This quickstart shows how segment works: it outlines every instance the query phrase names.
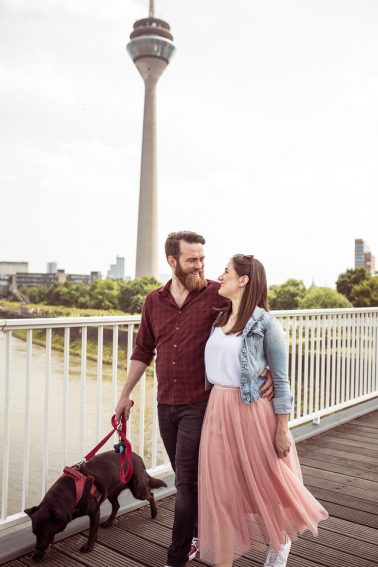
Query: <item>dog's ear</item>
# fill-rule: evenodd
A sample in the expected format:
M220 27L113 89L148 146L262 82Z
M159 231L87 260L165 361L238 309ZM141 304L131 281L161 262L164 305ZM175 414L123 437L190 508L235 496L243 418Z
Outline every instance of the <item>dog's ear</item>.
M30 508L24 510L24 514L25 512L29 517L33 517L32 516L37 510L39 506L34 506Z

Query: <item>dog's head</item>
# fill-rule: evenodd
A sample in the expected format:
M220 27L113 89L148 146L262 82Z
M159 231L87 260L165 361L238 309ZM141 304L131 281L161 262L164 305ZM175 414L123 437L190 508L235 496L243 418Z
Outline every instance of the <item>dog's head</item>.
M32 530L36 538L36 549L32 556L33 561L37 561L41 560L46 551L54 541L55 535L63 531L71 519L61 510L47 507L42 503L38 506L36 506L23 510L31 518L32 524Z

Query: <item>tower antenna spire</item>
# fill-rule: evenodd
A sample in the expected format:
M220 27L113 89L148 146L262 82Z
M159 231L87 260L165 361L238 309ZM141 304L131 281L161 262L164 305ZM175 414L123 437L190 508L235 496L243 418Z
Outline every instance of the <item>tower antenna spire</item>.
M149 5L149 17L152 18L154 17L154 0L150 0Z

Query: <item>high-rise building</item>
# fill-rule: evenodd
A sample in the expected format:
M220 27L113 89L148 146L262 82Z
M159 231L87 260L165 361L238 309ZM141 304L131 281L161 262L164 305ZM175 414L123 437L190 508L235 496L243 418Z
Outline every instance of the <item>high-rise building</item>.
M136 21L127 46L128 51L144 81L145 89L143 132L139 202L136 266L136 277L151 276L158 278L158 246L157 239L158 235L157 222L157 164L156 141L156 87L158 80L168 64L175 50L169 23L154 17L154 1L150 0L149 17Z
M117 255L116 259L116 263L110 265L110 269L108 270L107 275L108 278L117 279L124 279L125 277L125 258Z
M370 249L366 241L362 239L355 239L355 268L362 268L366 269L369 273L374 274L375 272L375 258Z
M57 262L47 262L46 267L46 272L49 273L57 273L58 267L58 266Z

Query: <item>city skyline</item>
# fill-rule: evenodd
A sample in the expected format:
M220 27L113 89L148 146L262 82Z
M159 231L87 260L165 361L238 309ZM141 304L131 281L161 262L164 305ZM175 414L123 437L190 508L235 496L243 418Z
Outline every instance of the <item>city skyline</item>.
M178 49L175 62L159 86L159 273L168 272L163 252L165 236L172 230L187 229L203 233L206 239L206 276L216 278L233 252L253 253L265 263L270 284L281 283L291 277L333 287L338 274L354 266L354 239L361 236L377 254L376 209L378 129L378 40L375 32L378 21L378 6L371 3L290 1L234 2L181 3L160 0L155 7L156 15L171 23ZM2 92L0 148L3 156L0 172L1 199L8 213L2 217L3 240L0 250L3 259L28 261L32 272L44 271L48 258L52 257L70 273L106 271L115 252L127 258L128 266L135 265L136 234L142 123L143 85L125 51L132 22L145 16L149 2L114 0L111 10L98 0L54 3L43 0L1 0L0 5L0 81Z

